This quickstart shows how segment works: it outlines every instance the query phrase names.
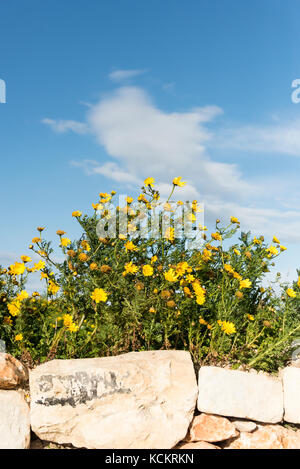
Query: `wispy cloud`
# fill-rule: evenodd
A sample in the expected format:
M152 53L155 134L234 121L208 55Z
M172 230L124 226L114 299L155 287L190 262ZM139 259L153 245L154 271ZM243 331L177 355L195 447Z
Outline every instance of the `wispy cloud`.
M88 133L88 127L86 123L79 122L72 120L54 120L49 118L46 118L42 119L42 123L49 125L52 129L54 131L58 133L64 133L68 131L72 131L79 134L84 134Z
M135 69L127 70L121 69L112 72L109 74L109 78L114 82L118 83L143 74L147 72L147 70L145 69Z
M216 130L215 122L224 111L218 106L208 106L177 112L167 112L159 108L143 88L130 86L124 86L103 97L94 105L88 109L84 127L105 150L108 156L114 160L101 163L87 159L72 164L82 167L87 174L98 174L124 185L138 184L151 174L158 181L162 196L168 195L170 188L170 180L175 176L182 176L189 184L180 191L180 198L187 200L197 199L205 203L205 215L208 223L216 218L238 216L244 224L244 228L271 235L281 235L284 241L300 241L300 213L297 203L299 193L298 182L292 177L286 182L264 174L251 179L241 169L240 165L217 161L212 158L212 148L239 149L256 152L273 151L294 155L300 155L300 120L290 124L277 122L268 126L243 126L222 130ZM66 131L69 127L61 122L61 131Z
M98 161L92 160L84 160L80 162L76 161L71 161L71 164L74 166L83 168L86 174L90 175L95 174L102 175L111 180L124 184L126 183L141 184L142 180L135 175L128 172L121 168L117 163L111 162L107 162L101 165Z
M279 122L269 125L260 125L238 126L221 131L217 136L214 145L223 148L227 148L242 151L268 153L278 153L300 157L300 119L295 119L288 122Z

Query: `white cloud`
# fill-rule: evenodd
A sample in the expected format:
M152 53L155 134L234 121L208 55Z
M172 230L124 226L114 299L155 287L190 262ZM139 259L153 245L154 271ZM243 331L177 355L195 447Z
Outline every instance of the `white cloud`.
M101 164L94 161L86 160L75 165L83 167L88 174L99 174L123 184L138 184L148 176L155 176L164 197L169 194L171 180L176 176L182 176L189 184L178 192L179 197L186 200L197 199L205 204L205 216L209 222L216 218L227 218L233 215L239 217L247 229L268 235L276 234L282 236L283 242L289 241L300 242L300 214L297 204L298 182L291 179L285 182L264 175L250 181L241 171L239 165L213 161L209 153L210 149L217 146L256 151L275 151L296 155L300 149L300 121L294 121L293 125L275 123L269 126L259 127L250 126L215 132L210 130L216 119L224 111L216 106L210 106L177 112L167 112L158 108L145 91L138 87L121 87L114 92L105 96L88 110L85 126L114 161L108 161Z
M111 180L124 184L132 183L137 184L141 184L142 180L135 175L123 170L119 165L113 162L107 162L102 165L99 164L99 162L92 160L83 160L82 162L72 161L71 163L73 166L82 167L88 175L97 174L102 175Z
M109 74L109 78L113 81L118 83L137 76L146 73L147 70L143 69L134 69L130 70L117 70Z
M87 124L79 122L72 120L55 120L47 118L43 118L42 123L43 123L50 126L55 132L60 133L64 133L68 131L72 131L79 134L84 134L88 133L88 128Z
M253 126L243 126L231 128L220 132L217 139L214 143L222 148L227 148L242 151L248 151L266 153L278 153L300 157L300 119L295 119L288 122L278 122L271 125Z

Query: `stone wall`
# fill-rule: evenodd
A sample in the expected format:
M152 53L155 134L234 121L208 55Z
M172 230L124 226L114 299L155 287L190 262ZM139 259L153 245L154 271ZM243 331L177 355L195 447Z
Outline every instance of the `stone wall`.
M31 447L43 447L47 441L54 445L71 445L76 448L123 449L158 449L293 448L300 449L300 430L296 427L300 422L300 368L291 366L286 368L276 377L253 371L248 372L212 366L202 366L196 378L190 354L183 351L151 351L147 352L134 352L114 357L70 360L54 360L38 366L29 372L15 359L7 354L0 354L0 448L29 448L31 434L34 440Z

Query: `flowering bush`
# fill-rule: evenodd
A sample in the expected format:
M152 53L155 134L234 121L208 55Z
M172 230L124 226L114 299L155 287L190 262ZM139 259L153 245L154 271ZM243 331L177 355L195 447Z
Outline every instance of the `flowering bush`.
M57 231L59 245L64 258L61 262L53 261L53 246L43 238L44 227L39 227L29 249L40 257L40 261L33 263L30 257L22 255L20 261L1 271L0 314L0 338L5 341L9 351L17 356L28 355L35 361L60 358L106 356L134 350L173 349L185 349L190 351L196 363L229 363L233 366L243 365L271 371L282 365L291 354L290 344L300 333L299 317L300 279L292 287L282 286L282 294L276 294L271 288L265 289L262 285L265 274L274 264L274 260L285 248L275 236L269 247L262 237L251 237L250 233L241 232L239 220L234 216L224 228L217 219L214 232L209 235L205 226L196 226L196 214L201 210L196 200L192 202L188 218L197 239L202 238L202 244L188 243L185 236L176 237L176 227L182 220L176 211L184 204L179 200L175 207L167 200L159 217L159 227L163 226L165 214L171 223L159 237L145 238L139 229L142 222L147 224L160 197L152 178L147 178L138 199L139 206L133 206L133 197L127 197L125 207L116 207L116 232L114 237L108 236L111 223L114 216L111 204L116 193L100 193L100 200L92 205L94 211L91 217L75 210L72 215L82 227L82 237L72 242L62 230ZM46 292L41 295L36 291L30 295L25 290L26 279L32 272L40 272L42 282L46 282ZM174 178L172 192L185 184L180 178ZM126 214L126 235L117 222ZM99 220L107 235L99 237Z

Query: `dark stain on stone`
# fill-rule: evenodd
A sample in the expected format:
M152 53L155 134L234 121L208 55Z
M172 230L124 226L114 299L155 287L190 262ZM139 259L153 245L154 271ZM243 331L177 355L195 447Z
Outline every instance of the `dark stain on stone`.
M42 397L35 402L44 406L60 405L64 406L67 405L74 407L79 404L84 404L91 400L98 399L115 394L127 394L131 393L131 389L122 387L122 385L117 383L117 378L115 373L110 371L109 374L105 373L102 375L96 374L90 375L86 372L77 372L72 375L67 375L63 376L59 375L44 375L40 377L38 385L41 393L47 393L53 389L53 380L54 378L60 382L64 388L64 396L60 397L50 396L52 397ZM105 391L100 394L98 388L100 382Z

